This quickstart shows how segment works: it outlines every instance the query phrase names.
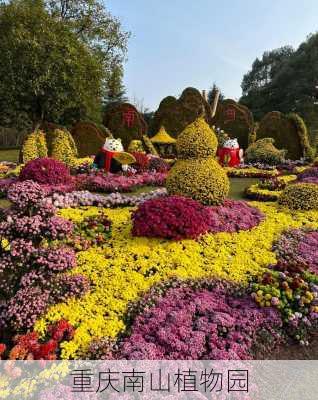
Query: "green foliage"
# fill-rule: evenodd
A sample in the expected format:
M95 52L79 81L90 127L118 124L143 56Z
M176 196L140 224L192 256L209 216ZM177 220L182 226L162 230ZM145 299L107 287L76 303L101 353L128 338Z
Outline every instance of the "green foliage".
M213 132L208 126L203 118L199 118L193 123L186 127L177 140L178 160L170 171L166 181L166 188L170 194L187 196L199 201L204 204L212 205L221 204L228 194L229 190L229 180L224 170L217 162L214 158L217 145L217 140Z
M318 42L318 33L310 35L295 51L288 46L265 53L262 60L256 59L253 64L252 69L244 78L242 83L243 95L240 101L248 106L253 112L258 121L268 112L272 110L278 110L284 113L288 113L292 110L300 115L304 118L309 129L310 140L312 145L316 145L318 138L318 109L317 100L318 92L315 87L318 84L316 79L318 68L318 54L317 50Z
M204 118L199 118L185 128L185 129L179 136L177 142L177 148L178 158L182 159L197 158L203 158L211 156L215 156L218 144L217 138L214 132L205 121Z
M13 0L8 5L0 4L0 109L3 113L24 114L32 121L35 126L40 125L41 121L63 121L67 115L71 113L89 115L95 107L101 94L103 71L99 58L92 53L86 44L77 37L64 22L52 17L46 10L42 1L20 0Z
M288 207L291 209L311 210L315 209L316 211L318 208L318 185L311 183L302 183L298 184L292 184L288 185L282 194L279 200L280 204Z
M39 158L47 157L48 153L46 142L45 132L37 130L28 135L25 140L22 147L22 162L25 163L34 159Z
M74 160L76 159L77 155L77 149L76 145L72 136L68 131L64 130L60 130L56 129L53 134L52 145L52 152L50 155L51 157L61 161L70 166L74 164Z
M277 147L286 149L287 151L286 158L297 160L305 156L310 156L310 148L307 129L305 124L301 117L293 113L285 115L279 112L270 112L261 120L257 134L257 138L269 137L273 138Z
M285 158L286 150L278 150L274 145L274 139L270 138L264 138L258 140L250 145L245 153L245 160L250 163L257 162L264 163L272 165L277 165L283 162Z

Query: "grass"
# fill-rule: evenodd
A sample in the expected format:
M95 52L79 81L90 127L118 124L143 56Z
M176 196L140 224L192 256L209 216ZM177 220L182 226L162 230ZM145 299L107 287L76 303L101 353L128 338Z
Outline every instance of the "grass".
M19 156L19 149L8 149L4 150L0 150L0 162L3 161L12 162L17 163Z

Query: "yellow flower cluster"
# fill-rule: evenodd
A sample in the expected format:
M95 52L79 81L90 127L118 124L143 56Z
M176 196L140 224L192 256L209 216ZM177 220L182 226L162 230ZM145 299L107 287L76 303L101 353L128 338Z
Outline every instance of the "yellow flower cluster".
M244 168L228 167L224 167L225 171L227 172L228 176L235 177L274 177L278 175L278 170L276 169L269 170L265 170L253 167Z
M131 237L131 209L105 209L105 213L113 222L113 234L106 249L94 248L78 253L77 260L78 265L74 272L86 275L92 281L92 290L79 300L71 299L64 303L51 307L45 317L36 323L36 330L44 335L47 325L62 318L66 319L77 328L74 339L63 344L62 356L64 359L80 357L89 345L92 339L106 336L115 338L125 327L123 317L129 302L135 300L157 282L166 280L173 276L184 278L216 277L245 283L250 276L261 273L268 264L275 262L275 255L271 250L272 242L285 228L298 227L308 224L318 228L318 212L313 211L303 212L290 211L272 203L261 203L251 202L251 205L256 206L266 215L265 221L252 230L232 234L228 233L210 234L204 235L199 241L187 240L176 242L160 239ZM90 215L96 215L97 209L93 207L81 209L65 209L59 213L64 217L77 222Z
M318 185L311 183L299 183L301 184L288 185L281 195L279 200L280 204L284 205L292 209L309 210L318 210Z
M283 191L281 190L272 190L261 188L259 183L256 183L247 188L246 193L248 198L253 198L253 199L257 198L258 200L261 199L265 200L266 199L270 201L275 201L279 199ZM297 178L296 175L288 175L277 178L281 181L288 183L295 180Z

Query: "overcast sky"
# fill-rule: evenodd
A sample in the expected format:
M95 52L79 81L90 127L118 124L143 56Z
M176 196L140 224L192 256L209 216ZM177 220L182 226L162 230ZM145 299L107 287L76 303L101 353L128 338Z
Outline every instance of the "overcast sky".
M155 110L164 96L171 95L178 96L185 87L192 86L201 90L208 89L215 81L227 97L239 98L241 94L240 84L243 76L250 68L252 63L256 57L261 57L264 51L288 44L297 47L311 33L318 31L318 0L165 0L106 0L106 5L109 11L121 20L124 28L132 32L132 36L129 41L128 60L125 66L124 82L131 100L135 97L151 110Z

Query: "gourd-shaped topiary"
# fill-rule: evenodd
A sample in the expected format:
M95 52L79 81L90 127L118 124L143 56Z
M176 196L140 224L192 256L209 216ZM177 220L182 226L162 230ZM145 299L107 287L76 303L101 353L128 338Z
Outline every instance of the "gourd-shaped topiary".
M213 131L203 118L199 118L191 124L187 126L177 139L177 144L178 160L169 173L166 183L167 191L172 195L181 195L192 198L204 204L211 205L216 205L221 204L226 197L229 191L229 181L225 172L215 159L217 144L217 139Z

